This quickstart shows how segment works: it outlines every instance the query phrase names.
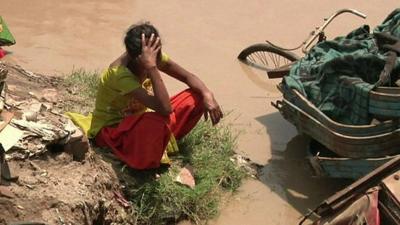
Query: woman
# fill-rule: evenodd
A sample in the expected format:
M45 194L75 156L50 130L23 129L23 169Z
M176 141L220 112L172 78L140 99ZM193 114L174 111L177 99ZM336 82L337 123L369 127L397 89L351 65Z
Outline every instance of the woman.
M209 115L214 126L224 116L212 93L199 78L181 67L161 51L161 41L157 30L148 22L131 26L124 39L126 52L113 62L110 66L102 75L97 95L89 137L95 138L96 145L110 147L117 156L129 166L136 169L147 169L159 167L161 158L166 147L170 140L180 139L188 133L196 124L204 113L206 120ZM162 79L160 71L165 73L174 78L187 84L190 88L171 98Z

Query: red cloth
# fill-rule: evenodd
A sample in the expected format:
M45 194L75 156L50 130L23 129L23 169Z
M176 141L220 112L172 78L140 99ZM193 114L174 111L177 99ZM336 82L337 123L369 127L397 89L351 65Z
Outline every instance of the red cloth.
M172 132L176 139L180 139L193 129L203 114L204 110L201 98L198 94L188 89L171 98L171 104L173 111L169 117L163 116L155 112L149 112L138 115L133 115L125 117L116 127L103 127L95 139L97 145L101 147L110 147L117 157L131 167L137 169L145 169L156 168L160 166L160 160L168 143Z
M6 55L6 51L1 48L0 49L0 59L4 57Z

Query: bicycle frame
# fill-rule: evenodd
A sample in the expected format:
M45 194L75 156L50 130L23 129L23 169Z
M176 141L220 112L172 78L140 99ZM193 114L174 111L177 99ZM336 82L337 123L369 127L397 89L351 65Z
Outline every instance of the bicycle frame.
M289 49L290 48L283 48L276 45L267 40L265 41L269 44L274 47L284 51L293 51L299 49L300 47L302 51L305 55L308 52L309 48L318 36L320 41L325 39L324 31L327 26L339 15L345 13L350 13L356 15L365 19L367 16L364 14L356 10L352 9L345 8L337 11L328 18L323 19L326 21L319 27L316 27L310 34L304 42L303 42L297 47Z
M324 29L339 15L345 13L350 13L363 18L365 19L367 16L364 14L356 10L352 9L343 9L339 10L333 14L327 19L323 19L325 20L325 23L320 27L316 27L316 29L310 33L310 36L301 44L303 45L302 50L303 53L307 53L309 49L308 50L309 47L318 36L319 38L322 34L324 37Z

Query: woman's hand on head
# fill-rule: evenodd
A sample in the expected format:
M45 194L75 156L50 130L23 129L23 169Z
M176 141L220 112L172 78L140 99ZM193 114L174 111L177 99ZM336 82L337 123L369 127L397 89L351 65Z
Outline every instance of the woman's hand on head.
M210 117L212 124L215 125L220 121L223 116L223 113L219 105L215 99L212 93L208 93L203 95L203 101L205 108L204 116L207 121L209 116Z
M144 67L144 69L148 70L152 68L156 68L157 66L157 62L158 52L160 51L161 47L160 42L160 38L158 37L155 38L155 34L151 34L150 38L146 41L145 34L142 34L141 38L142 46L142 51L141 55L139 55L138 59L140 64Z

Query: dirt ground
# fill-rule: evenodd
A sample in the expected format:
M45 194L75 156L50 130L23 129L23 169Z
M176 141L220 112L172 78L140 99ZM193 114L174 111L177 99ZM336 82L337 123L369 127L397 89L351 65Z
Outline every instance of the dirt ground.
M76 142L68 148L63 145L59 145L58 139L48 145L48 149L43 151L35 146L42 141L33 133L25 138L28 147L19 149L12 149L7 152L6 157L12 176L18 176L18 180L10 181L0 179L2 183L0 187L0 224L13 224L19 222L44 222L48 224L86 224L90 225L121 224L126 221L126 217L131 211L127 205L121 205L118 200L122 200L119 195L123 190L120 177L111 163L102 160L104 155L95 153L90 149L84 148L83 142ZM41 106L36 117L41 121L59 126L65 124L66 120L57 111L60 104L59 98L65 91L59 79L50 77L43 77L36 74L32 76L20 67L13 65L7 65L8 75L7 74L6 103L9 112L14 112L14 119L21 119L22 115L28 111L30 105L40 102ZM49 89L57 89L52 98L47 95Z
M56 4L50 0L35 0L31 1L17 0L0 0L0 14L5 18L16 38L18 44L6 49L12 52L6 60L15 62L34 72L59 76L69 73L72 69L81 67L91 70L101 70L123 51L122 41L123 33L129 25L140 20L149 20L157 26L162 34L164 51L173 59L183 66L201 77L214 93L225 111L230 113L226 122L230 122L241 133L238 143L238 151L257 163L263 165L263 177L259 180L247 180L239 191L223 209L220 216L209 224L296 224L300 216L338 189L342 185L339 181L312 178L304 158L306 154L307 139L298 135L294 127L284 120L269 103L282 97L275 87L277 81L267 81L264 75L253 72L236 60L236 56L244 47L267 39L281 46L292 47L301 43L312 29L322 23L322 18L326 17L338 9L347 7L357 9L368 15L366 20L347 15L339 17L327 30L328 37L344 34L362 24L377 25L398 5L398 1L392 0L379 1L375 0L368 1L354 0L322 1L292 0L269 1L265 0L247 1L240 0L224 1L220 0L188 1L173 0L167 1L122 0L117 3L103 0L69 0ZM167 78L168 85L172 94L185 87Z
M16 184L12 183L11 186L3 186L1 191L7 190L11 193L11 197L0 197L0 209L2 219L9 223L27 221L46 222L46 224L112 224L122 224L126 215L125 211L115 200L114 191L120 191L118 179L110 166L97 158L93 158L84 162L74 162L72 156L66 153L55 154L49 153L37 159L10 161L11 171L18 175L19 179Z

